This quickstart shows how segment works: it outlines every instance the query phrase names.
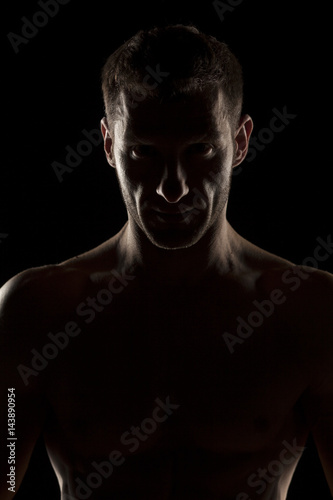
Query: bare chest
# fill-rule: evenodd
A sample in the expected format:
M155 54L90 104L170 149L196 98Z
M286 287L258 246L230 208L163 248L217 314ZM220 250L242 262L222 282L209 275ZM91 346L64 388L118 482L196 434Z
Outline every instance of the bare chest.
M276 441L276 447L288 436L291 440L306 427L298 403L300 396L307 386L305 370L296 352L298 346L289 341L286 346L285 324L279 314L267 318L246 334L246 321L252 309L249 301L220 300L202 301L185 296L154 298L152 293L145 293L116 310L115 306L98 312L89 324L81 322L81 333L55 361L48 374L48 397L52 410L47 433L52 440L69 444L79 457L106 456L113 448L125 455L160 450L172 450L182 447L191 447L221 454L240 453L253 453ZM235 343L232 353L226 340L226 333L242 340ZM240 320L236 318L243 318L243 336L238 336Z

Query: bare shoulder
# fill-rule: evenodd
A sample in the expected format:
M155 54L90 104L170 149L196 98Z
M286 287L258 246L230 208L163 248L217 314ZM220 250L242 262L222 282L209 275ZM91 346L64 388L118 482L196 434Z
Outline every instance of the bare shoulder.
M307 351L310 359L316 359L320 363L326 359L332 367L333 351L333 274L311 267L285 262L280 262L270 267L266 268L260 277L267 297L279 304L279 315L289 334L294 336L302 345L307 346Z
M13 306L17 312L16 308L19 304L23 307L33 306L37 299L42 309L53 300L59 299L61 303L61 297L67 298L71 296L73 291L77 289L86 277L84 272L78 268L74 268L68 265L66 266L55 264L57 265L49 265L27 269L14 276L1 287L0 292L0 303L1 311L6 310L7 314L14 312Z
M32 333L44 330L50 325L63 324L73 312L82 299L88 296L91 289L98 276L108 272L115 266L115 256L114 245L111 240L83 254L74 257L58 264L38 267L28 269L14 276L0 288L0 325L2 333L10 329L10 337L18 336L29 329Z
M325 319L330 315L332 319L333 309L333 275L328 272L311 267L300 265L291 264L279 271L279 279L286 294L290 297L290 301L298 310L303 309L303 315L312 314L321 314L319 318Z
M288 317L289 324L294 323L296 328L300 331L305 331L304 326L308 326L307 331L311 331L318 336L318 331L332 331L333 319L333 275L328 272L318 269L320 262L313 256L313 267L296 264L262 249L246 241L244 245L246 258L246 267L256 278L257 289L265 296L279 297L281 302L284 306L280 312Z
M301 325L306 324L316 345L323 348L323 353L328 352L333 356L333 275L327 272L305 266L292 266L283 273L282 280L290 297L290 302Z
M17 352L27 344L27 339L35 340L41 335L45 335L45 331L51 326L64 323L71 314L80 297L85 294L89 281L89 275L79 269L74 269L69 266L52 265L28 269L16 275L4 284L0 290L0 342L1 346L5 345L9 348L14 345Z
M306 265L299 265L279 256L260 248L245 240L243 240L246 258L246 267L259 276L262 286L268 290L275 286L282 286L286 291L295 292L299 292L293 297L295 301L303 301L307 298L312 301L323 305L329 300L332 308L332 299L333 275L325 271L318 270L319 259L313 258L314 267L310 267Z

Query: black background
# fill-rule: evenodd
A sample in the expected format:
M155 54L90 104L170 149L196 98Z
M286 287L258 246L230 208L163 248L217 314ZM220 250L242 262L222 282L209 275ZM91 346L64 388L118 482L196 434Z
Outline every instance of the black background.
M114 173L105 160L102 145L96 146L71 173L65 173L60 184L51 165L55 161L65 164L66 146L76 147L84 137L81 130L98 129L103 110L100 87L100 70L108 55L139 29L170 23L193 23L200 29L228 43L243 65L245 84L244 112L251 114L255 124L254 137L270 123L274 108L298 115L250 162L245 162L234 177L227 216L236 230L246 238L265 249L298 263L312 256L319 236L325 240L332 231L330 140L326 131L327 114L328 42L325 38L325 19L330 19L330 11L299 1L289 3L243 0L220 19L211 1L124 1L120 3L72 0L59 7L59 12L25 44L20 44L16 54L7 36L10 31L21 36L24 15L30 21L41 8L35 0L6 4L7 11L3 33L4 50L3 67L2 159L0 173L0 228L1 284L20 271L30 267L59 262L93 247L115 234L126 221L126 212L122 203ZM330 499L314 448L310 442L293 481L288 499ZM50 466L43 463L44 448L39 444L17 499L58 499L56 481ZM333 271L332 257L319 265L322 270ZM55 485L55 497L50 493L51 483Z

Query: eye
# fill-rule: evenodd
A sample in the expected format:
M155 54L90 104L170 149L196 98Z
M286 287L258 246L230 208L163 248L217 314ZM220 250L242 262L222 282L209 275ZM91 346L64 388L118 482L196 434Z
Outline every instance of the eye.
M138 145L131 148L131 154L132 158L137 159L143 159L147 158L152 157L156 154L156 151L153 146L147 145Z
M190 154L204 156L208 156L212 153L214 149L212 145L208 143L197 143L191 145L188 150Z

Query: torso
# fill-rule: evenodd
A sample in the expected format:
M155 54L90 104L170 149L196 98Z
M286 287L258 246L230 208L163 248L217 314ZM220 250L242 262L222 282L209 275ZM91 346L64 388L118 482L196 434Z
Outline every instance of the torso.
M222 500L285 500L288 485L310 428L302 403L310 377L302 336L307 334L305 320L303 333L299 328L300 322L291 315L295 294L286 294L286 301L280 305L231 352L223 336L225 332L236 334L238 317L246 319L255 308L253 300L266 300L272 290L281 287L282 266L270 271L250 270L245 276L216 277L197 288L161 290L142 276L135 277L100 310L87 314L87 307L76 308L90 297L107 301L107 295L98 293L107 288L112 276L109 271L92 272L74 261L63 266L59 272L76 275L79 271L80 292L75 294L69 308L61 314L57 325L49 325L49 330L56 334L69 321L75 321L80 330L39 375L49 406L49 412L44 434L46 444L52 463L62 481L63 500L70 498L170 500L183 499ZM36 348L41 351L50 340L44 337ZM95 464L103 464L105 477ZM132 434L135 427L139 427L139 435ZM115 458L114 466L110 466L111 457Z

